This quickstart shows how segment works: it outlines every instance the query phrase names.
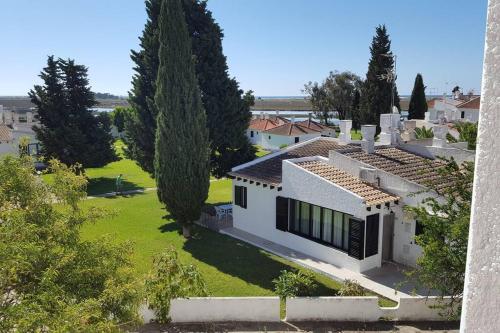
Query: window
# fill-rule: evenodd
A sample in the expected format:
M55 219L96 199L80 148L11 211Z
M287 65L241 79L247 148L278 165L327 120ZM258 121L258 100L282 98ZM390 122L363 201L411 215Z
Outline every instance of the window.
M417 220L415 222L416 226L415 224L415 236L419 236L419 235L423 234L424 230L423 229L423 224Z
M310 212L310 207L309 203L301 202L300 209L300 232L305 235L309 236L309 226L310 220L309 222Z
M349 218L349 227L348 252L349 256L356 258L360 260L364 259L364 234L365 220L360 220L353 218Z
M269 134L268 139L271 140L271 136Z
M252 137L254 137L254 133L252 130L250 133L250 137L254 138Z
M331 243L332 241L332 223L333 215L332 210L324 208L323 211L323 230L322 239L324 242Z
M276 229L283 231L287 231L288 229L288 207L289 203L288 198L280 197L276 197Z
M465 117L465 112L463 111L461 111L461 119L464 119Z
M295 143L298 143L299 141L299 137L295 137L294 140Z
M243 208L247 208L247 188L243 186L235 186L235 196L234 201L235 205L239 206Z
M374 214L366 217L366 240L365 257L369 257L378 253L378 249L379 227L379 214Z
M349 236L351 215L296 200L290 199L289 208L289 218L290 222L289 231L298 235L319 243L336 248L349 253ZM364 241L364 229L363 231L363 243Z
M319 240L321 239L321 207L317 206L313 205L315 206L312 206L312 218L311 216L312 224L312 237Z

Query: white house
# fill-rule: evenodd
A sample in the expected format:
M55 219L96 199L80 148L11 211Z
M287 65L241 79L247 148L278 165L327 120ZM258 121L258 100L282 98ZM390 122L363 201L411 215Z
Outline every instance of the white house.
M316 137L253 161L233 168L229 175L233 180L234 195L233 216L233 227L276 243L288 247L337 266L360 272L381 266L383 261L392 261L408 265L416 265L416 260L421 254L421 248L414 243L414 236L422 230L416 219L404 212L404 205L418 205L426 194L422 193L428 180L438 180L442 187L450 184L438 174L437 169L443 163L433 157L439 152L439 145L434 152L424 145L410 145L401 141L397 132L405 129L401 126L383 126L386 131L396 133L386 133L385 142L374 144L375 126L362 126L363 142L351 142L348 130L349 121L342 121L341 126L342 138ZM384 121L397 122L400 117L384 116Z
M306 141L311 139L317 137L321 136L321 132L301 125L297 123L292 121L276 127L261 132L261 140L260 145L266 149L273 150L277 150L283 147Z
M456 121L463 121L478 122L479 116L480 96L462 96L461 99L449 99L445 97L441 99L435 99L429 102L429 108L427 113L424 119L432 123L446 123Z
M0 105L0 155L5 154L17 154L19 150L19 139L22 137L28 137L30 141L30 147L29 145L30 153L34 154L38 153L39 145L34 132L31 127L37 123L33 116L33 112L24 110L20 111L15 111L9 110Z
M264 114L263 111L260 115L252 119L251 120L248 128L246 134L252 144L262 145L262 132L282 125L289 122L289 120L283 117L280 117L278 112L275 117L270 117L269 114Z

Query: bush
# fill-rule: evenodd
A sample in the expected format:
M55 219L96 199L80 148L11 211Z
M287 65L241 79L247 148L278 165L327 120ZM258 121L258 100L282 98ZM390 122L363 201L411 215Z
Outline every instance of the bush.
M280 276L272 281L275 287L275 292L283 299L287 297L302 296L311 296L317 288L317 286L311 273L307 272L297 271L292 271L282 270Z
M154 310L158 322L165 323L169 321L169 312L172 299L193 296L207 296L206 286L204 281L196 266L182 264L178 258L177 252L172 247L154 258L154 267L146 281L146 294L148 303L150 309Z
M355 280L346 279L343 284L338 293L339 296L364 296L365 294L365 289Z

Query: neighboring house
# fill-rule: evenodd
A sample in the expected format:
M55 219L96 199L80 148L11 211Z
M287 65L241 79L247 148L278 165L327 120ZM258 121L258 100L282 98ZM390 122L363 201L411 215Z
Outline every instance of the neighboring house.
M31 154L38 154L39 150L39 144L32 129L33 125L37 124L36 120L31 109L23 109L9 110L0 105L0 155L10 153L17 154L19 151L19 139L22 137L28 137L30 140L30 144L28 148Z
M309 140L313 138L321 136L321 132L317 130L314 130L293 122L289 122L277 127L270 129L261 132L261 141L260 145L265 149L274 150L280 149L282 147L291 145Z
M331 137L335 137L336 136L336 132L334 128L327 126L315 121L311 120L311 115L308 120L297 122L297 124L306 127L306 128L318 131L321 133L321 136Z
M461 94L460 99L451 99L444 97L440 99L434 99L428 102L429 109L425 116L425 120L432 123L447 123L455 121L464 121L477 122L479 117L480 96L462 96Z
M403 210L406 205L417 205L429 194L424 192L428 181L438 181L440 186L449 186L449 181L438 174L437 169L443 162L433 157L439 152L439 144L433 152L423 145L407 146L398 137L402 124L391 124L400 118L387 114L383 128L388 132L382 139L390 141L385 145L375 144L375 126L362 126L363 141L350 141L349 121L341 121L341 138L316 137L236 167L228 174L233 180L234 203L233 208L233 227L340 267L357 272L362 272L381 266L383 261L392 261L414 267L422 249L414 243L414 237L423 229L412 216Z
M261 113L261 115L256 118L253 118L250 122L249 127L246 132L247 136L252 144L261 145L262 137L262 132L282 125L289 122L289 120L278 115L273 117L269 117L269 115Z

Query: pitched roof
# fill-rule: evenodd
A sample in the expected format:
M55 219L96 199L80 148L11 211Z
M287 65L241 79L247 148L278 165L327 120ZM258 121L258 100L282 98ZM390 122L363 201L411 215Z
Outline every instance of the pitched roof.
M288 136L294 136L308 134L317 133L320 131L308 128L297 123L286 123L286 124L266 130L266 134L270 134Z
M4 143L9 142L13 140L12 130L6 125L0 124L0 143Z
M376 148L374 153L370 154L364 152L360 147L348 151L340 152L345 155L369 165L423 186L427 186L432 183L437 184L439 189L443 188L449 185L449 181L442 176L436 169L444 165L444 162L437 160L433 160L408 152L396 147L380 147Z
M297 124L308 128L316 131L321 131L330 130L333 128L324 125L318 122L311 120L308 119L303 121L297 122Z
M375 152L371 154L365 153L360 146L351 144L347 145L339 143L339 141L333 139L321 137L315 140L308 141L303 144L293 147L274 157L268 158L244 168L228 173L231 176L257 181L276 186L282 183L282 161L301 157L318 156L328 157L330 150L334 150L345 155L369 165L423 186L427 186L431 183L437 184L438 189L442 189L450 184L450 180L442 176L436 169L444 165L443 161L430 159L408 152L396 147L375 147Z
M329 181L361 197L365 202L365 204L369 206L381 204L388 202L392 202L400 199L399 197L388 193L377 188L370 184L331 165L321 161L316 160L314 161L304 161L295 163L296 165L317 175L324 179Z
M270 119L263 119L257 118L259 119L253 119L251 120L249 125L249 129L256 130L264 131L268 129L274 128L278 126L279 126L278 122L274 120Z
M473 98L458 105L457 108L478 109L476 110L479 110L480 106L480 96Z
M340 144L336 141L326 138L320 138L320 139L308 141L297 146L289 148L278 155L270 158L265 156L261 161L247 167L234 171L228 173L230 176L243 178L258 181L272 185L279 185L282 181L282 161L284 160L310 156L319 156L328 157L330 150L337 150L356 147L351 145Z

